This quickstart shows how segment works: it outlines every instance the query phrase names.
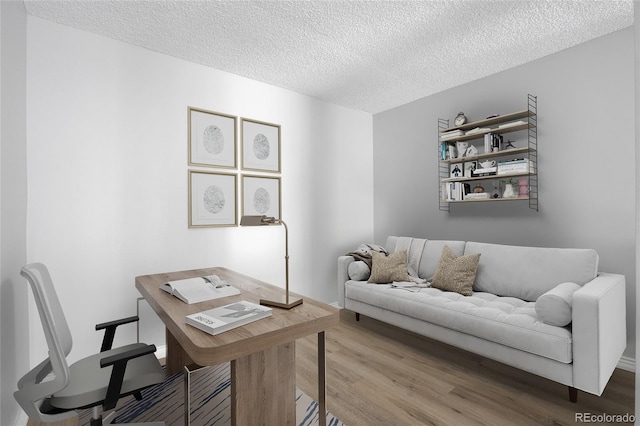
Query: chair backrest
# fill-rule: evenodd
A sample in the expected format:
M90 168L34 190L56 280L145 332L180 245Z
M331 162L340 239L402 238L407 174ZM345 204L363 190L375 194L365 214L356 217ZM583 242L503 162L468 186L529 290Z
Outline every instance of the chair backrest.
M24 266L21 270L21 274L31 285L32 290L43 328L50 356L23 376L18 383L18 391L14 393L14 397L29 417L47 422L60 420L75 415L74 411L55 415L43 414L40 410L40 406L43 400L67 386L69 381L69 369L66 358L72 347L72 339L70 331L50 275L46 266L40 263L33 263Z

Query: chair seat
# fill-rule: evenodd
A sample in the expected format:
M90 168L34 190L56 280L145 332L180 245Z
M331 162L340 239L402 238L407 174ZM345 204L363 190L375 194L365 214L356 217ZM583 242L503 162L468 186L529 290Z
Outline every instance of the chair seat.
M50 402L53 407L70 410L101 405L107 394L108 385L112 370L112 365L101 369L100 364L101 359L147 345L141 343L137 343L109 350L80 360L70 366L70 375L69 384L64 388L51 396ZM148 354L128 361L120 395L127 395L143 388L164 382L165 372L154 354Z

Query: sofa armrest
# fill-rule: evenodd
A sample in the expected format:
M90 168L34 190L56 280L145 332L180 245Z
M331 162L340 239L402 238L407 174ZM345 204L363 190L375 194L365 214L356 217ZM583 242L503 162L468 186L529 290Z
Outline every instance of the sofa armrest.
M600 396L627 345L626 329L625 276L618 274L601 273L593 280L587 283L573 294L572 319L573 347L573 367L574 387Z
M338 257L338 274L337 278L338 288L338 302L339 306L344 307L345 305L345 283L350 279L348 273L348 269L349 265L355 261L355 257L346 255Z

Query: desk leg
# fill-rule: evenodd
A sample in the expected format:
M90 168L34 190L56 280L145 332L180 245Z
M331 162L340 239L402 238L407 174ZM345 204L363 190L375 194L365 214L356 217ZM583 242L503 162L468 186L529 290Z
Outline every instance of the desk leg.
M273 426L296 425L295 378L295 341L261 351L231 361L231 405L232 425L256 425Z
M319 426L326 426L326 411L327 413L326 404L326 365L325 342L325 332L323 331L318 334L318 393L319 415Z
M165 333L166 337L166 346L167 350L165 362L167 374L170 375L183 371L184 367L195 363L193 361L190 357L183 349L179 343L167 328Z

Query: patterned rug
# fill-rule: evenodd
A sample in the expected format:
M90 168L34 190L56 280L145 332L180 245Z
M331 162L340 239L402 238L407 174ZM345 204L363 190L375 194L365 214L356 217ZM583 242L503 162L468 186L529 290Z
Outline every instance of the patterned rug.
M185 426L184 411L184 372L169 376L162 384L142 391L143 397L141 401L137 401L132 396L123 399L118 403L117 414L117 423L153 421L165 421L167 426ZM229 362L212 367L191 372L191 426L231 425L230 386L230 367ZM310 426L318 424L318 403L296 387L296 418L298 426ZM91 414L91 408L80 413L79 418L79 426L89 425ZM344 424L327 412L327 425L334 426L344 426Z

